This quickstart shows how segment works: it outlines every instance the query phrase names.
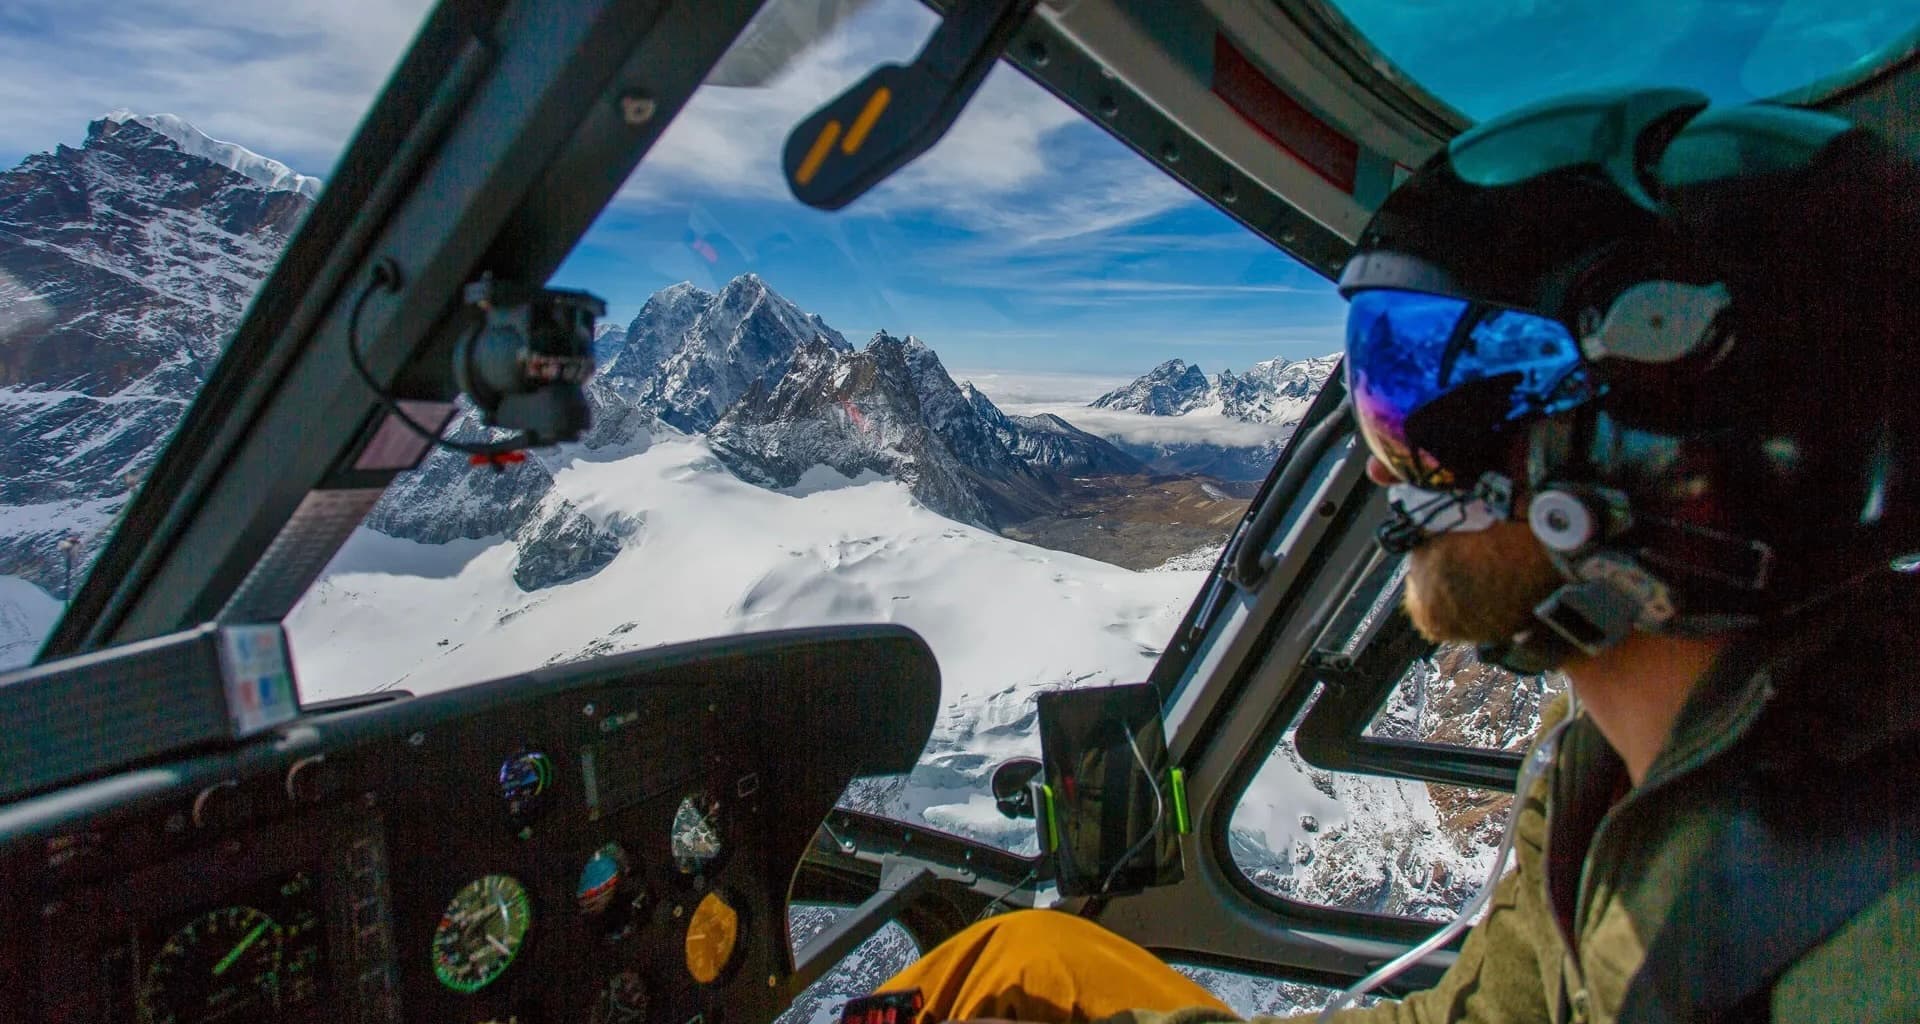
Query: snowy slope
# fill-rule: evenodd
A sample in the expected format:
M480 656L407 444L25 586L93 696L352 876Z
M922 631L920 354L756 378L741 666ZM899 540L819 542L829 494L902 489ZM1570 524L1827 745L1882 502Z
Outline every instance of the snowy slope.
M789 494L755 487L728 474L697 436L659 440L642 454L610 462L572 461L554 473L554 489L597 523L619 515L631 523L625 549L598 575L527 594L512 584L510 544L467 542L452 551L361 531L289 619L306 698L340 696L391 683L424 693L552 662L688 639L792 626L883 621L904 623L925 635L942 664L948 700L981 701L1008 688L1142 679L1202 580L1202 573L1141 574L1077 556L1033 547L932 514L893 481L856 484L827 470L817 471ZM367 571L392 560L398 573Z
M26 665L37 652L42 639L52 628L60 613L60 602L33 584L13 576L0 575L0 672Z
M618 518L625 549L595 576L527 594L510 579L516 551L506 541L467 541L450 549L360 531L289 619L306 698L339 696L390 683L423 693L556 661L714 635L828 623L899 621L924 635L942 661L947 700L975 703L1011 688L1142 679L1203 578L1198 572L1141 574L1077 556L1033 547L933 514L896 482L851 480L818 468L785 493L748 485L723 468L702 438L667 434L639 454L611 461L568 460L553 473L553 491L601 526ZM387 563L397 571L368 571Z
M105 114L103 119L119 124L132 121L172 140L182 152L205 159L239 173L272 189L297 192L311 199L317 199L323 186L321 179L295 172L284 164L258 154L242 146L213 139L185 120L172 114L139 115L123 107Z

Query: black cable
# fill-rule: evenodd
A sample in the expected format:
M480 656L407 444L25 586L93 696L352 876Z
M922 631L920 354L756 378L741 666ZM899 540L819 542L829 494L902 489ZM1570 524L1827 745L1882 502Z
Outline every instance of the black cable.
M1003 906L1008 898L1021 889L1036 878L1038 869L1038 864L1021 879L996 898L987 904L975 918L975 922L986 919L996 907Z
M359 324L367 300L377 291L398 291L398 272L385 262L376 265L372 279L356 299L348 321L347 346L350 363L356 374L380 401L387 412L415 434L434 445L490 461L506 453L526 449L530 441L524 433L492 444L477 445L445 438L416 421L401 408L395 396L376 382L365 364L360 349Z

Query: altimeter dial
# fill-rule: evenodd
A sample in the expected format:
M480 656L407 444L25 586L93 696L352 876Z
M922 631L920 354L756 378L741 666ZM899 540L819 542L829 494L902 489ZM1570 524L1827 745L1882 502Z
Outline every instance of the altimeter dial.
M506 875L487 875L460 888L448 905L431 940L431 956L436 977L447 987L461 993L473 993L497 980L518 956L531 923L531 907L526 889L515 879Z
M172 932L156 951L145 972L137 998L141 1024L176 1024L260 1019L273 1013L279 1005L282 933L275 921L262 910L234 904L202 913Z

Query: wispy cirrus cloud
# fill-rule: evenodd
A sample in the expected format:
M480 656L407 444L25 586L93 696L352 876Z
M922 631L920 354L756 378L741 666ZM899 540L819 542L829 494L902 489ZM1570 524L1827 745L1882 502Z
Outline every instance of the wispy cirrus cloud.
M12 159L62 143L78 145L88 122L119 106L143 113L175 113L212 135L278 159L301 172L325 176L431 5L425 0L282 0L268 7L243 0L210 3L191 0L12 0L0 10L0 133L0 153Z
M1004 64L993 69L964 112L937 145L842 213L851 218L886 218L928 213L1006 245L1030 245L1082 238L1149 218L1158 212L1199 200ZM933 30L937 19L921 5L903 0L883 0L860 9L801 52L763 87L704 86L688 103L622 192L625 199L658 202L698 197L743 200L782 200L790 196L779 163L788 133L806 116L882 63L908 63ZM776 3L759 17L778 18L783 14Z

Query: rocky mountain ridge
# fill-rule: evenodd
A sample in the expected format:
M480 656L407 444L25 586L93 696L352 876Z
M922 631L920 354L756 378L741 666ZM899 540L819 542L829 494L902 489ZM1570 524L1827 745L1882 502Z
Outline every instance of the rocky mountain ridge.
M271 189L296 192L310 199L317 199L323 186L321 179L297 173L281 162L268 158L236 144L213 139L185 120L173 114L142 115L120 107L104 116L107 121L121 124L133 122L172 140L183 153L203 158L234 171Z
M1110 438L1157 473L1201 474L1232 481L1263 480L1321 387L1338 367L1338 354L1298 360L1278 358L1258 362L1242 374L1228 369L1210 377L1199 367L1178 359L1168 360L1128 384L1100 396L1088 407L1155 417L1214 416L1235 423L1275 428L1239 444L1210 441L1134 440L1118 436Z
M201 384L236 323L313 201L306 192L271 184L184 148L149 119L115 115L90 123L84 146L34 154L0 177L0 434L9 461L0 479L0 575L20 576L58 594L64 566L56 545L67 535L82 538L82 571L134 485L140 480ZM235 146L232 160L247 162Z
M1055 482L1018 456L945 370L933 350L916 338L897 338L882 331L859 352L842 351L820 338L797 349L785 375L771 389L756 383L707 435L716 455L741 478L776 488L792 487L813 466L827 466L850 478L873 472L903 482L922 503L948 517L989 527L1045 512L1057 490Z
M1145 465L1107 440L1080 429L1051 412L1033 416L1011 415L1005 413L969 381L958 385L962 394L1005 446L1031 466L1077 477L1128 475L1147 472Z
M683 282L653 294L629 326L620 349L597 375L598 381L614 394L647 408L664 422L690 433L705 432L756 383L771 387L785 375L796 348L817 339L833 350L850 351L849 343L818 316L803 311L767 286L755 273L734 278L716 294Z
M1179 359L1168 360L1128 384L1099 396L1088 407L1159 416L1181 416L1198 413L1212 413L1245 423L1288 424L1299 421L1314 396L1338 366L1338 353L1327 356L1296 360L1277 358L1258 362L1242 374L1227 370L1209 377L1199 366Z

